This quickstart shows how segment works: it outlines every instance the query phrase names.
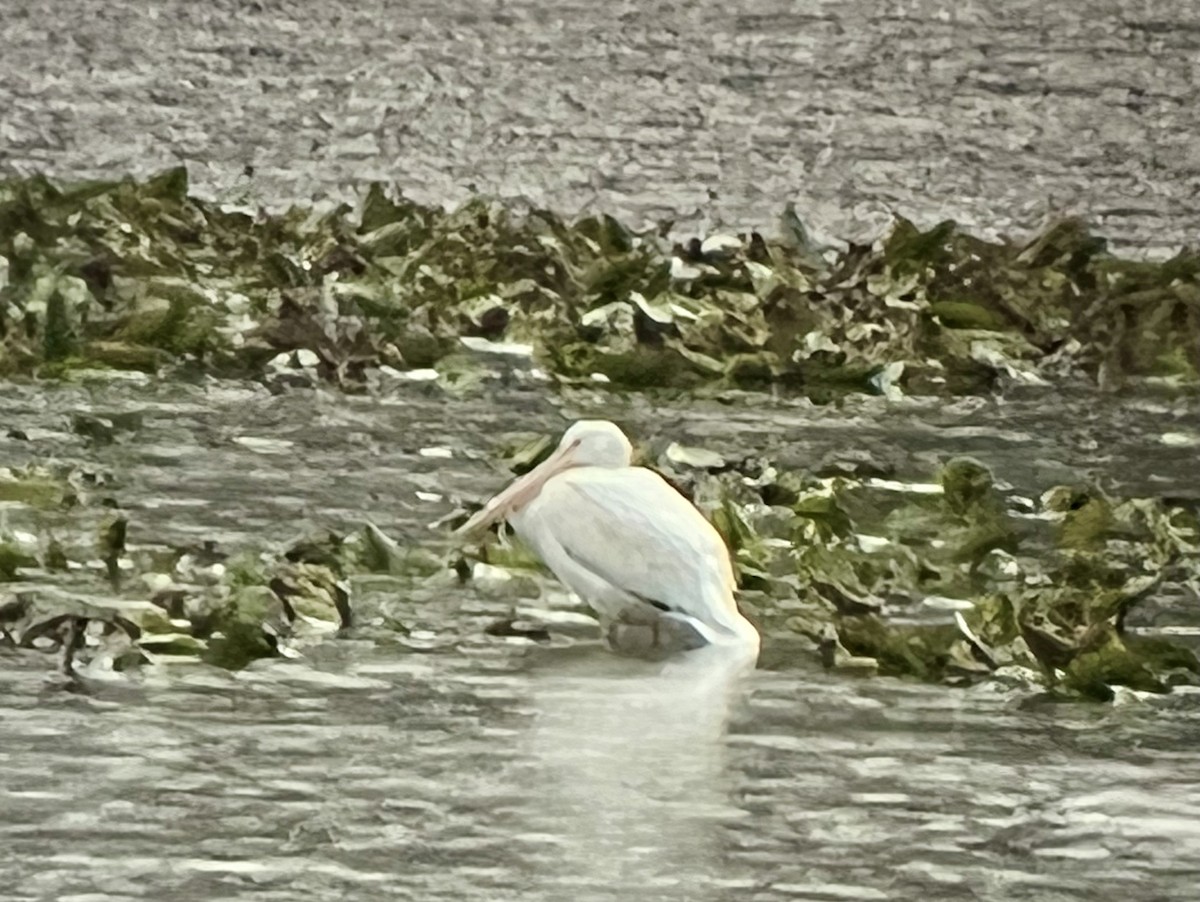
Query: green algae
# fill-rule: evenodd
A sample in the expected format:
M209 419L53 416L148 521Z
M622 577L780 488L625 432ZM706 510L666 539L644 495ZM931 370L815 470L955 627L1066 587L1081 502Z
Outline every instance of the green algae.
M605 380L616 388L779 387L825 401L849 393L963 393L989 391L1000 385L1080 375L1117 387L1131 380L1195 387L1200 369L1200 256L1189 249L1162 263L1121 259L1078 220L1064 219L1028 241L984 241L946 221L924 231L898 216L890 233L873 244L817 249L792 209L783 218L780 236L728 235L677 244L664 226L636 231L603 214L568 221L546 210L520 210L478 197L449 212L415 203L377 184L368 188L357 208L250 210L190 197L184 168L147 179L60 185L40 175L0 182L0 256L8 265L0 293L0 372L66 377L81 367L165 371L183 367L264 378L277 355L303 349L317 356L316 375L350 388L363 385L371 368L441 368L473 339L530 347L535 363L564 382Z
M1124 621L1134 607L1152 602L1166 583L1200 571L1200 525L1194 512L1152 499L1118 499L1089 486L1051 486L1030 510L1028 500L1008 496L989 469L968 457L947 460L928 482L903 482L842 475L822 477L757 461L713 471L666 450L656 458L639 449L638 457L673 481L686 473L696 501L729 546L740 591L755 600L753 613L764 635L764 654L773 667L788 666L779 649L794 649L797 634L829 668L856 674L872 673L956 684L1027 674L1058 695L1084 700L1109 700L1116 685L1143 692L1164 692L1178 684L1200 684L1200 663L1191 649L1162 637L1129 632ZM518 542L487 537L471 556L513 569L537 565ZM553 447L547 437L529 439L515 457L527 462L530 449ZM514 550L497 557L493 548Z
M1161 636L1126 629L1128 613L1200 569L1200 525L1195 512L1151 498L1117 498L1089 485L1051 486L1036 500L1012 498L989 469L969 458L951 458L923 481L909 482L870 475L819 475L758 460L736 462L674 445L637 451L637 457L689 491L731 549L737 580L764 635L764 656L774 667L797 666L808 656L839 672L961 684L1028 674L1060 697L1111 700L1116 686L1151 693L1200 682L1200 665L1192 651ZM18 474L40 486L10 502L30 530L0 535L0 576L12 590L0 598L0 627L17 647L79 646L73 657L92 668L130 670L151 662L196 661L234 669L327 640L351 627L362 586L378 610L369 618L384 630L406 631L376 596L423 587L473 586L481 596L513 602L538 595L546 577L536 558L510 533L493 531L465 549L399 544L371 523L350 532L317 531L281 547L232 550L138 546L136 515L110 509L100 496L83 494L67 509L61 498L80 477L34 469ZM499 456L514 473L528 471L554 446L551 437L526 434L499 448ZM60 542L63 532L90 534Z

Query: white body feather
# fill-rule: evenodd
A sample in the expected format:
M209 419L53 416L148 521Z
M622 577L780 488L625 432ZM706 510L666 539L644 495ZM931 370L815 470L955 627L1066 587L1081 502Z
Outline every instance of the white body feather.
M548 480L528 504L507 516L519 535L567 587L589 603L605 621L647 622L662 617L685 620L707 643L758 647L758 634L737 610L733 597L734 578L727 548L717 531L688 501L651 470L635 467L610 468L586 466L567 469Z

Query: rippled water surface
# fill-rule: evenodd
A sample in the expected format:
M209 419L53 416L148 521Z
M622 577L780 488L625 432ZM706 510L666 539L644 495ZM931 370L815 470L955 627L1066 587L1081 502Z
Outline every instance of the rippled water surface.
M3 671L5 899L418 898L422 899L916 899L1189 899L1194 890L1200 853L1200 729L1195 710L1022 709L984 689L961 693L884 681L849 683L809 670L751 675L724 713L720 693L694 694L669 679L620 671L598 655L565 663L507 647L484 653L399 654L349 646L309 664L271 664L235 677L155 678L137 688L101 686L80 695L51 690L29 669Z
M708 0L594 3L581 0L356 0L155 0L5 0L0 38L0 171L105 176L186 162L204 193L281 202L332 194L373 179L397 182L418 199L437 204L463 198L473 188L570 212L589 206L631 219L668 218L691 227L769 227L789 199L808 221L842 238L873 234L895 210L928 223L951 216L982 232L1033 230L1050 214L1081 213L1124 247L1162 254L1194 240L1200 221L1199 145L1200 7L1192 0L1012 0L1003 4L964 0L760 0L739 4Z
M455 588L395 600L393 614L413 629L388 641L362 635L317 646L299 660L261 662L237 675L197 667L149 669L136 679L92 679L66 690L40 657L0 650L0 897L6 900L227 899L799 899L1192 899L1200 876L1200 696L1184 694L1120 706L1052 706L985 686L964 690L826 675L807 653L767 647L775 668L738 676L703 661L666 670L615 658L586 640L548 648L485 634L482 627L512 603ZM696 443L732 456L758 452L802 464L855 449L917 477L947 453L972 452L1020 491L1035 492L1072 474L1089 473L1120 490L1197 501L1193 450L1162 443L1161 435L1195 433L1200 415L1182 403L1083 396L888 404L864 399L833 410L752 397L680 407L580 395L552 401L540 390L503 389L492 400L453 404L417 387L374 399L213 383L205 386L3 387L0 462L77 461L104 470L131 521L130 543L218 541L224 548L283 541L316 524L348 529L367 516L406 541L440 546L445 537L427 528L462 496L485 493L503 479L488 455L503 438L595 413L617 418L642 440ZM73 413L141 413L136 430L100 447L69 429ZM568 606L549 583L540 605Z

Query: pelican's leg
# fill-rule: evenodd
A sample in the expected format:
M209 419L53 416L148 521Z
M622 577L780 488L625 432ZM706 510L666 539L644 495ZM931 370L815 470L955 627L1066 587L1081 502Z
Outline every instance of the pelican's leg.
M624 615L606 624L604 631L609 647L616 653L635 657L659 660L678 654L702 648L709 644L705 638L695 627L690 618L670 612L665 613L644 606L625 610Z

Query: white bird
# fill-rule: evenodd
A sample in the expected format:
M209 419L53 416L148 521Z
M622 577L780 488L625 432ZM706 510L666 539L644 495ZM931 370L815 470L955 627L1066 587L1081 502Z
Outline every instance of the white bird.
M506 519L561 582L598 612L614 650L656 654L705 646L732 646L749 655L758 653L759 634L739 612L734 599L735 582L728 550L717 531L692 504L655 472L631 465L633 447L617 425L604 420L582 420L568 428L556 450L546 461L508 486L457 530L461 534Z

